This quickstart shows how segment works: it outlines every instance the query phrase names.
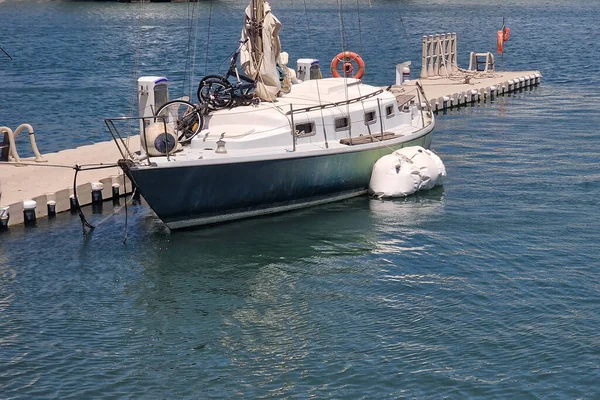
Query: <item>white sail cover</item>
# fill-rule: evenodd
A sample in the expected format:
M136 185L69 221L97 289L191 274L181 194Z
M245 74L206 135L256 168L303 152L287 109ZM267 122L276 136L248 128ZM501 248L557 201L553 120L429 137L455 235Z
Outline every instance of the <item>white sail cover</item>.
M242 41L249 39L243 47L240 56L241 65L245 73L249 76L256 79L257 83L256 94L261 100L268 101L274 101L281 89L281 85L277 68L278 59L281 52L281 46L279 35L282 26L280 22L271 12L271 8L268 2L261 0L253 0L245 11L245 21L241 36ZM254 28L252 22L253 12L256 12L257 23L262 27L262 33L261 37L254 37L253 32ZM257 8L257 13L253 8L253 6Z

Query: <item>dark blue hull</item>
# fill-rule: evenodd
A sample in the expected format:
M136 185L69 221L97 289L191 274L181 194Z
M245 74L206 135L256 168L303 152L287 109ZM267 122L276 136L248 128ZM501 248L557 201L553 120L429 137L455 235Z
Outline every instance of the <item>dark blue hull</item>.
M276 159L211 165L182 165L168 168L152 167L132 167L128 174L137 186L141 194L161 220L171 229L175 229L220 222L295 209L334 201L366 193L370 179L373 164L381 157L393 151L388 146L360 151L355 145L357 151ZM431 140L431 131L412 141L391 146L395 149L413 145L429 147Z

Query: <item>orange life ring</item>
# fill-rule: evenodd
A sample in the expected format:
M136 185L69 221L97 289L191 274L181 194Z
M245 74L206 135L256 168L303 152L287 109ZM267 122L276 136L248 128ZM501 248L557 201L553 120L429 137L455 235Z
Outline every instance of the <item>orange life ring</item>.
M506 27L504 27L503 30L503 41L505 42L509 41L510 32L510 28Z
M497 33L497 50L498 54L502 54L503 52L504 33L502 32L504 31L500 30Z
M331 72L333 77L340 78L341 76L337 69L340 62L343 62L342 66L343 72L345 77L360 79L364 75L365 69L365 64L361 57L356 53L350 51L346 51L340 53L334 57L331 63ZM353 61L358 65L358 71L353 76L352 74L354 70Z

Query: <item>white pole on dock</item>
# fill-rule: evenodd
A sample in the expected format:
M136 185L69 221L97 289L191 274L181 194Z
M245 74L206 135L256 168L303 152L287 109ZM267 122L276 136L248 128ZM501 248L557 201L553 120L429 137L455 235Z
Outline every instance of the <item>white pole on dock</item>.
M453 45L452 52L452 60L453 70L454 72L458 72L457 52L457 35L458 34L454 33L452 34L453 38L452 47Z
M434 51L433 46L433 42L434 38L431 34L429 37L428 35L428 60L427 73L428 77L432 77L434 76L433 59Z
M433 75L436 76L440 75L440 59L439 61L440 50L439 46L440 42L440 35L436 33L434 40L434 45L433 43L434 51L434 58L433 71Z
M422 64L420 76L421 79L427 78L427 36L423 36L422 47Z

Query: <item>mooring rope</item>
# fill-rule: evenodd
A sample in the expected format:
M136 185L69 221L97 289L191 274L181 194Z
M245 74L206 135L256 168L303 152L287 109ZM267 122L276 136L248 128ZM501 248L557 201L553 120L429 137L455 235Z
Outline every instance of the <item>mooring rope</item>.
M88 232L86 230L86 226L91 231L96 228L87 221L81 209L78 199L77 194L77 176L79 171L81 170L78 165L75 165L75 171L73 185L73 194L74 198L73 200L78 214L82 223L83 236L86 237Z
M8 162L0 162L0 166L4 165L5 166L9 165L12 166L29 166L44 167L61 168L76 169L78 168L83 171L98 169L106 169L111 168L118 167L118 163L110 164L99 163L91 164L77 164L73 165L63 164L50 164L44 163L44 164L33 162L20 162L16 163Z

